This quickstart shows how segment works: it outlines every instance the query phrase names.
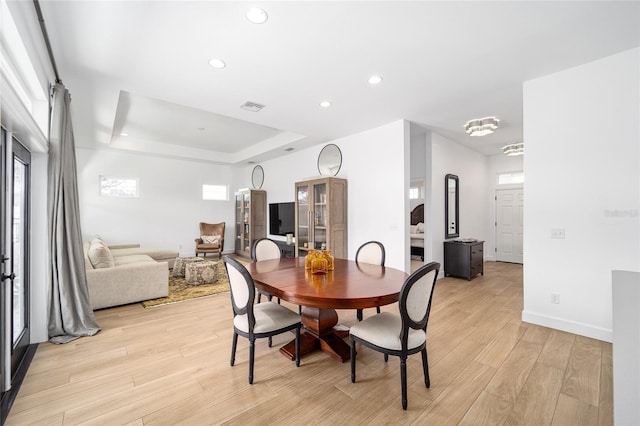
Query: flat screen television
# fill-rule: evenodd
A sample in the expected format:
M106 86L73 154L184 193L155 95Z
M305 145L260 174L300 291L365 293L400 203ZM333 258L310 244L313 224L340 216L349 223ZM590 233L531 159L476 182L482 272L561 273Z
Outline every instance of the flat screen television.
M284 203L273 203L269 204L269 233L273 235L279 235L284 236L289 233L294 234L295 222L295 202L286 202Z

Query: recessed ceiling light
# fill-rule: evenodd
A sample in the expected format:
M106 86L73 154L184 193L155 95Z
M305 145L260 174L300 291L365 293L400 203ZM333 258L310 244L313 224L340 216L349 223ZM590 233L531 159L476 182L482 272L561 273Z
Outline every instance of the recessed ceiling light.
M209 65L217 69L222 69L226 67L226 63L222 60L217 58L214 58L209 61Z
M198 127L197 130L199 131L203 131L206 129L203 127Z
M383 78L381 76L377 75L373 75L368 79L368 83L372 85L376 85L381 83L383 80Z
M327 101L323 101L318 104L322 107L326 108L331 106L332 105L331 102Z
M258 112L266 106L253 102L248 101L241 105L241 108L254 112Z
M251 22L255 24L262 24L268 20L268 15L265 10L257 7L253 7L248 9L246 13L246 18Z
M121 132L120 135L121 136L125 137L129 136L129 134L125 132Z
M295 148L293 147L289 147L284 150L288 152L295 150Z

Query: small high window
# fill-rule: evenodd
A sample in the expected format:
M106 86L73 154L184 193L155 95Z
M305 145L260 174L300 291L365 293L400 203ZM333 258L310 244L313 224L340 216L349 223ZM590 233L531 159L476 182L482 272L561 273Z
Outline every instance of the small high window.
M139 198L138 189L138 179L132 178L106 177L108 176L99 176L100 192L101 196L109 197L132 198Z
M524 183L524 172L510 172L508 173L502 173L498 174L498 185L519 184Z

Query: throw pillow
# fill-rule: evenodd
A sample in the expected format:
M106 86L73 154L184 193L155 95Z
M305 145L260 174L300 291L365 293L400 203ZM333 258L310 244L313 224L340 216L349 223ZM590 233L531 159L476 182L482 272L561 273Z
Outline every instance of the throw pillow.
M103 242L94 240L91 244L87 254L90 261L94 268L98 269L103 268L110 268L115 266L114 260L112 255L109 249Z
M202 235L201 238L205 244L219 244L219 241L221 237L220 235L210 235L212 236L206 235Z
M424 233L424 223L420 222L416 225L417 229L417 233Z
M417 225L410 225L410 233L413 234L417 233Z

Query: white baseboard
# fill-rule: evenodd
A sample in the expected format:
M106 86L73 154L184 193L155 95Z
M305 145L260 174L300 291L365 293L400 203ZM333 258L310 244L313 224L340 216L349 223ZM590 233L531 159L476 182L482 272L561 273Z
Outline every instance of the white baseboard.
M554 317L526 311L523 310L522 315L522 321L563 331L591 338L608 342L612 342L612 330L594 326L589 324L581 323L561 318Z

